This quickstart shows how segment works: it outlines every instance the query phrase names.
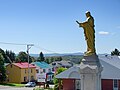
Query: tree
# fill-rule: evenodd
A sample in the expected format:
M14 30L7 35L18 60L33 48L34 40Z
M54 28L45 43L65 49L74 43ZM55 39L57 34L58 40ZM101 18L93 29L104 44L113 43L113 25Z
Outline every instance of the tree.
M1 52L0 55L0 82L2 82L6 80L6 70L4 64L4 58Z
M20 51L17 57L16 56L16 61L19 62L27 62L28 60L28 54L27 56L26 52L21 51L21 53Z
M36 60L34 57L30 56L31 61L33 62L37 61Z
M54 61L62 61L62 57L56 57L56 60Z
M19 52L18 56L16 58L16 62L28 62L28 54L26 52L20 51L22 52ZM34 58L30 56L29 57L29 62L31 63L32 62Z
M11 62L15 61L15 53L11 51L6 50L6 52L3 52L5 51L0 48L0 52L3 56L4 59L4 63L13 63Z
M50 62L48 58L46 58L45 61L46 63L50 64Z
M37 61L42 62L40 61L45 61L45 60L44 56L42 52L40 52L39 56L37 60Z
M6 50L6 52L5 53L8 60L7 61L11 62L9 61L14 62L15 62L15 57L16 57L14 52Z
M50 60L50 62L54 62L55 61L53 57L51 57Z
M59 90L59 83L58 79L54 77L54 81L55 87L54 85L54 90ZM57 75L66 70L66 68L60 67L62 68L58 68L56 74ZM62 86L62 81L60 81L60 82Z
M10 62L7 58L5 53L4 50L3 51L0 47L0 52L2 55L4 59L4 63L10 63Z
M120 54L119 50L115 48L115 50L111 52L111 55L115 55L120 56Z

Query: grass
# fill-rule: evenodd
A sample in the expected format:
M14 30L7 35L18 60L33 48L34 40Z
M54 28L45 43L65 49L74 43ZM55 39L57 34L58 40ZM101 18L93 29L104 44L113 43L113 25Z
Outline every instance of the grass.
M37 88L32 90L55 90L51 88L47 89L43 89Z
M0 83L0 85L6 86L10 86L19 87L24 87L24 84L20 84L10 83Z

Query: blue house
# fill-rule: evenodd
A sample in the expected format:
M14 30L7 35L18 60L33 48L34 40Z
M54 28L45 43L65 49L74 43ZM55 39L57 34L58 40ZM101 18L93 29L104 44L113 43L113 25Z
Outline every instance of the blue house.
M54 73L52 71L52 67L48 64L45 62L35 62L31 63L35 66L36 66L36 77L38 82L48 82L53 80Z

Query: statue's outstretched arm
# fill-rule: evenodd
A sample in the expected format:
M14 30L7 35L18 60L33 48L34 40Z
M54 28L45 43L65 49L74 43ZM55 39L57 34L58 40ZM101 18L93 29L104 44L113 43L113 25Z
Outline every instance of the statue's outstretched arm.
M79 27L82 27L83 25L83 24L77 21L76 21L78 25L79 23Z

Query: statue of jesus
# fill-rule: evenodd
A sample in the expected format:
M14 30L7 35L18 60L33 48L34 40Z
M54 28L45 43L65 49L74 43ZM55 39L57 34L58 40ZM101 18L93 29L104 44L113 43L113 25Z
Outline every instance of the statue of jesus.
M89 11L88 12L87 10L86 15L87 18L85 22L80 22L80 23L77 21L76 21L79 25L80 28L81 26L84 30L85 39L87 44L87 51L85 53L86 56L93 55L91 54L96 54L95 45L95 32L94 27L95 27L94 23L94 19L91 15Z

